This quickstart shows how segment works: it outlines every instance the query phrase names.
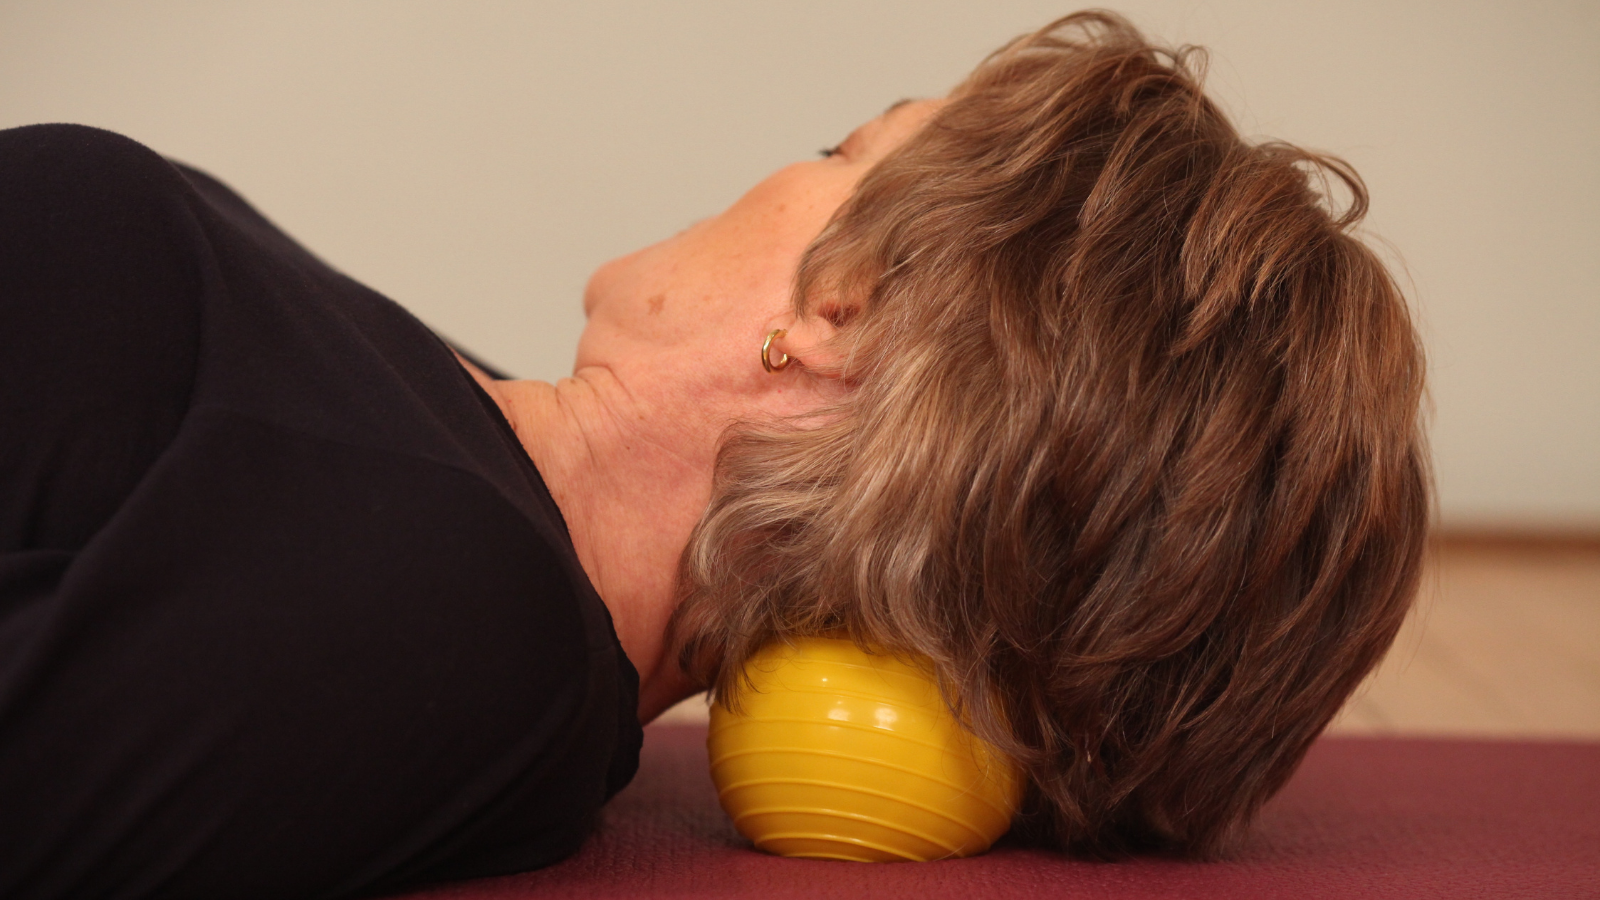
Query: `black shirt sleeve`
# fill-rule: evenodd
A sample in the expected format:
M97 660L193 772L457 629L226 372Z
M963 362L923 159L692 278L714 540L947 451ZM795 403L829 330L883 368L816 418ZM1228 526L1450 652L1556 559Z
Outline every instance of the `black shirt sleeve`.
M637 677L575 556L558 509L500 413L432 333L394 304L319 262L219 183L110 133L67 125L0 131L0 663L0 897L145 896L338 897L537 867L572 853L638 762Z

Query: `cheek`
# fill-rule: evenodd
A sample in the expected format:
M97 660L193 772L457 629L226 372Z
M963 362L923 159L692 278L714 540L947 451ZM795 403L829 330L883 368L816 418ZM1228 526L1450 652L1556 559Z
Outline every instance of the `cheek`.
M824 168L821 163L810 162L793 165L779 171L745 195L729 212L730 224L742 231L761 235L776 249L795 256L821 231L834 211L849 195L853 180L841 167L836 170Z
M697 225L674 236L603 264L591 275L584 292L584 307L587 317L605 314L627 319L645 315L659 319L668 296L675 297L693 287L703 274L703 226Z

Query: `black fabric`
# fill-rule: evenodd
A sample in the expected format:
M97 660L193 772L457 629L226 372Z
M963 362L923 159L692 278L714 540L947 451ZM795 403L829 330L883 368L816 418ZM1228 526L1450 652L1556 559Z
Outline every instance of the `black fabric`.
M75 126L37 126L0 132L0 897L338 897L542 866L573 852L591 828L599 807L633 776L642 735L635 716L638 677L618 644L608 614L578 565L560 513L508 424L440 339L395 304L321 264L218 182L111 133Z

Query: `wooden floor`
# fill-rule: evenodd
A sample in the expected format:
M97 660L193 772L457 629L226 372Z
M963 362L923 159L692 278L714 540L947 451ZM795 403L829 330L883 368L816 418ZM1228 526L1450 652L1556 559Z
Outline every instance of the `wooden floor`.
M1418 604L1385 661L1354 696L1330 729L1330 733L1600 739L1600 551L1568 548L1447 546L1434 553ZM705 700L697 696L668 711L664 720L705 721Z
M1576 737L1600 740L1600 552L1569 549L1446 547L1436 553L1416 608L1386 659L1350 701L1331 729L1336 733L1399 734L1525 737Z

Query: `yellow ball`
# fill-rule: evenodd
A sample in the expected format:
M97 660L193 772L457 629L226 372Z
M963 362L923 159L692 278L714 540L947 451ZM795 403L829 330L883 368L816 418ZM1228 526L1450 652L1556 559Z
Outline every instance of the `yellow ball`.
M739 715L713 705L708 740L711 773L722 805L738 829L761 850L784 856L863 861L919 861L981 854L1008 829L1021 799L1021 780L1008 761L964 729L946 707L928 670L886 655L866 654L848 640L806 638L767 646L745 665L755 690L741 690Z

